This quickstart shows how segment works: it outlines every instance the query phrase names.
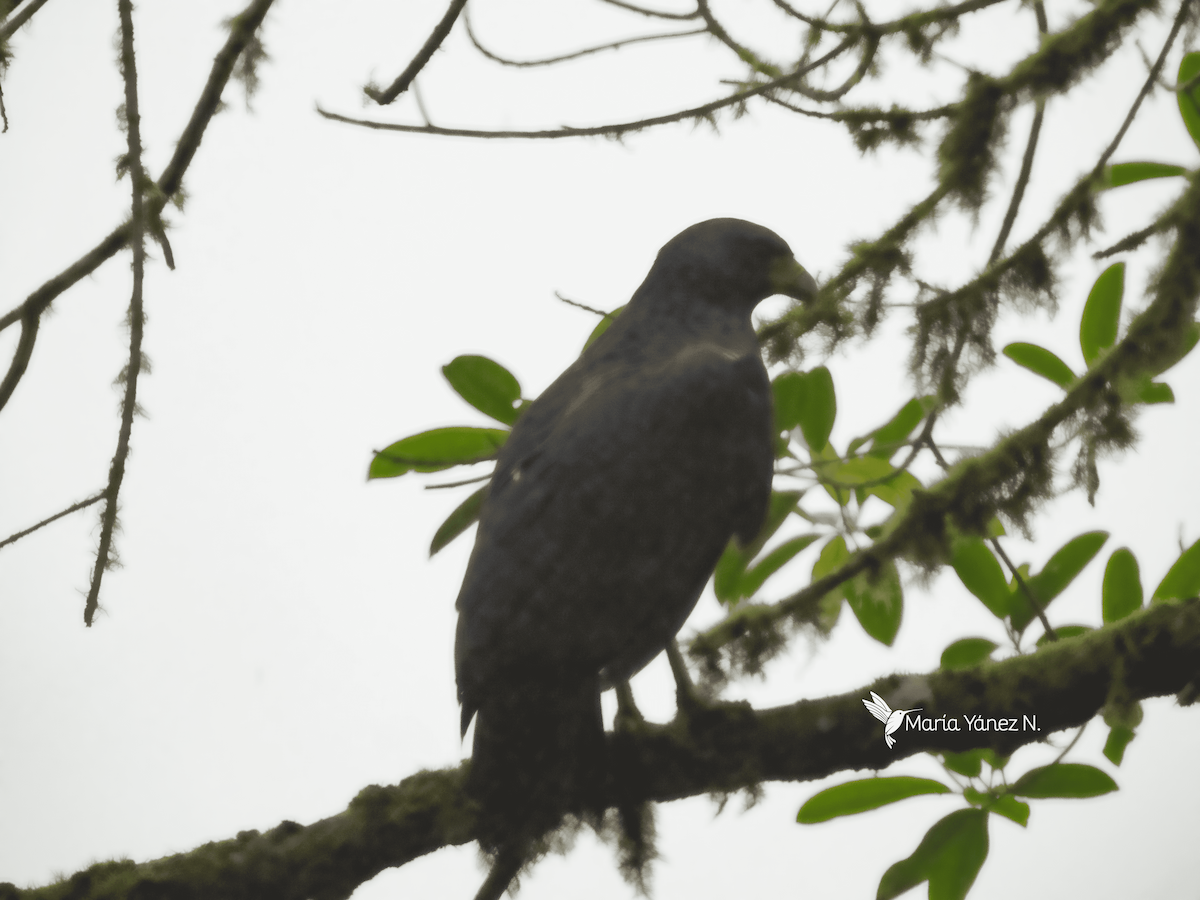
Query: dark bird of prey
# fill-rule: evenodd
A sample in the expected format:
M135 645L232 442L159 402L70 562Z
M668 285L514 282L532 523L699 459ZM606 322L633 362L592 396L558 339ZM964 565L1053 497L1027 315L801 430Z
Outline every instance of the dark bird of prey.
M473 717L477 720L468 790L481 807L480 845L514 858L569 813L604 811L606 785L600 691L628 679L662 651L682 627L732 535L750 542L763 522L771 488L774 444L771 390L750 320L757 303L774 294L810 299L818 287L778 234L738 219L712 219L687 228L662 248L645 280L620 316L522 415L500 453L457 604L456 672L464 735Z

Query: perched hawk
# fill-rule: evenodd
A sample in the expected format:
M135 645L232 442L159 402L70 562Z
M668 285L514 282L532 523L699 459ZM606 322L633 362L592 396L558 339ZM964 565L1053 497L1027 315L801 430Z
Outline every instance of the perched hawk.
M662 247L648 275L618 318L524 413L501 450L457 604L456 670L463 732L477 715L469 789L483 809L480 844L489 849L531 841L557 824L565 812L604 809L605 774L600 692L636 673L665 648L689 616L731 535L749 542L762 525L770 493L773 463L772 396L750 320L757 303L774 294L810 299L817 287L780 237L763 227L738 219L714 219L689 227Z

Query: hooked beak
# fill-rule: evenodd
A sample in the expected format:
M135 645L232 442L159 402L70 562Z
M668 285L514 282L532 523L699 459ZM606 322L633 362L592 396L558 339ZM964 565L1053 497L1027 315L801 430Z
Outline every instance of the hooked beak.
M775 261L771 268L770 277L770 285L773 292L804 302L810 301L818 292L818 286L814 278L791 256L785 256Z

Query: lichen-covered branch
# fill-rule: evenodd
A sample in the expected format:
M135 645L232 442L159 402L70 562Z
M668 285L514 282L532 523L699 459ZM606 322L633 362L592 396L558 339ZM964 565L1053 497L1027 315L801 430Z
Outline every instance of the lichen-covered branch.
M117 558L112 539L117 526L118 501L129 451L133 420L137 409L137 383L140 372L147 367L141 349L144 331L143 291L146 255L145 248L147 217L143 193L147 183L142 157L135 48L131 0L118 0L120 26L119 69L123 79L125 99L121 116L127 136L127 148L121 167L129 173L131 184L131 215L129 225L129 243L132 249L133 285L127 319L130 331L130 358L119 378L124 387L117 447L111 462L100 523L101 527L95 563L85 604L84 623L90 628L99 605L99 594L104 572L115 565Z
M221 95L232 74L238 59L264 19L274 0L253 0L242 13L235 17L226 43L214 58L212 69L195 108L177 143L175 151L147 200L148 212L152 220L181 188L183 176L195 155L207 126L219 107ZM128 245L131 235L129 223L123 223L108 234L94 247L65 269L32 292L22 304L0 317L0 331L30 315L40 316L56 298Z
M966 670L884 678L849 693L757 711L744 702L697 706L665 726L626 719L626 727L609 735L612 772L610 795L624 800L660 802L755 787L765 781L808 781L842 771L885 768L904 757L930 751L956 752L988 746L1003 754L1094 718L1114 692L1131 701L1193 690L1200 676L1200 598L1154 606L1102 629L1020 656ZM446 846L467 844L474 839L475 810L463 793L466 765L451 769L418 772L392 787L366 787L343 812L305 827L288 821L265 833L251 831L183 853L140 864L131 861L100 863L54 884L23 890L0 884L0 900L119 900L138 897L219 897L234 900L341 900L379 873ZM906 731L894 751L884 745L879 724L863 710L861 700L873 690L889 697L899 690L929 717L1032 717L1037 728L1013 731Z
M729 656L735 670L753 673L784 644L782 626L815 621L822 596L852 578L900 556L925 568L939 565L948 557L949 525L967 534L984 534L986 524L998 514L1023 523L1035 504L1051 496L1054 455L1050 440L1058 427L1073 419L1110 415L1121 386L1159 374L1179 359L1200 298L1200 210L1200 175L1195 175L1166 218L1165 227L1175 231L1175 242L1160 273L1149 289L1151 304L1133 320L1125 336L1035 421L999 440L990 451L957 463L945 478L926 491L915 492L911 504L890 519L880 540L852 555L844 566L776 604L742 604L724 621L694 638L688 652L705 667L707 676L718 680L723 676L722 655Z

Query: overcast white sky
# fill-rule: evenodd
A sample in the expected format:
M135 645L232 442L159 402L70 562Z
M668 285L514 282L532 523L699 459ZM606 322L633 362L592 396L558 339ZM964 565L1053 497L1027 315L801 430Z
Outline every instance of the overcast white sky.
M471 538L427 559L434 528L467 491L427 492L413 479L365 483L370 450L430 426L487 423L447 388L438 368L461 353L485 353L510 367L534 397L572 360L595 321L552 297L554 291L604 309L625 302L663 242L688 224L715 216L742 216L778 230L818 278L837 270L849 241L874 236L927 191L933 151L860 158L839 128L760 106L715 134L684 124L612 141L488 142L369 132L321 120L313 103L358 116L363 82L395 78L444 9L443 2L326 4L281 0L265 22L270 55L251 114L232 87L185 181L191 200L171 231L177 272L157 262L148 272L146 349L155 367L138 385L142 406L122 498L121 569L106 576L96 627L82 628L82 605L98 530L96 509L72 516L0 552L0 880L33 885L115 855L145 860L288 819L306 823L340 811L360 788L461 760L452 661L455 598ZM10 126L0 143L0 310L9 310L126 216L128 183L114 184L113 162L125 147L113 112L122 99L113 46L117 4L52 0L12 42L17 55L3 85ZM1200 717L1167 699L1146 703L1146 719L1120 770L1100 756L1106 728L1093 722L1070 758L1112 771L1122 791L1096 800L1035 802L1029 828L994 821L990 856L970 896L1196 897ZM749 813L736 798L720 816L705 797L660 807L656 896L871 897L886 866L906 855L955 800L927 798L811 828L795 825L796 808L824 784L775 784ZM0 419L0 537L101 489L115 442L130 275L125 254L55 302L24 380ZM630 50L547 72L505 73L474 56L457 29L421 80L424 98L439 125L541 128L634 118L709 99L742 67L707 40ZM1070 536L1099 527L1114 532L1102 554L1052 610L1055 621L1098 623L1102 562L1122 544L1137 552L1148 594L1200 527L1194 443L1200 414L1200 366L1193 357L1168 375L1179 402L1143 413L1138 449L1101 465L1103 485L1094 510L1075 494L1055 502L1009 553L1038 567ZM892 671L929 671L951 639L1003 632L952 576L908 589L904 625L893 649L874 644L846 614L827 644L804 643L770 667L768 681L732 689L765 705L850 690ZM157 176L191 110L236 3L142 0L135 14L144 138L150 171ZM1028 233L1113 134L1145 74L1136 49L1127 47L1098 80L1051 104L1029 199L1014 237ZM638 19L589 2L484 0L473 13L478 32L510 55L550 55L644 29ZM871 344L847 346L829 361L840 397L835 445L881 422L914 392L906 377L903 309ZM945 442L987 444L1052 402L1057 389L1003 362L972 385L965 407L945 419ZM524 882L523 898L631 896L605 847L586 834L569 856L548 859ZM356 897L471 896L482 878L473 847L441 851L362 887ZM1004 198L978 225L951 214L921 240L921 277L948 282L968 276L987 257ZM1037 340L1080 367L1076 326L1087 288L1104 265L1078 258L1058 317L1005 318L1000 340ZM997 71L1032 47L1032 15L1003 8L965 28L953 58ZM1197 163L1170 96L1152 98L1117 158ZM1109 195L1102 245L1146 223L1177 187L1163 182ZM763 0L713 4L764 50L785 53L796 41ZM885 89L922 103L952 96L962 72L946 63L925 74L891 67ZM669 677L660 661L633 683L644 711L661 721L671 714ZM1127 301L1136 305L1156 254L1130 256ZM1014 116L1005 185L1011 184L1030 115ZM1051 755L1038 746L1017 754L1014 775ZM927 759L898 762L893 774L938 774ZM804 582L815 546L774 589ZM416 122L411 98L373 116ZM1050 0L1052 25L1084 7ZM1154 55L1166 29L1159 21L1141 35ZM707 596L688 630L720 615ZM0 338L5 367L17 338L12 328ZM874 15L891 18L905 7L881 1Z

